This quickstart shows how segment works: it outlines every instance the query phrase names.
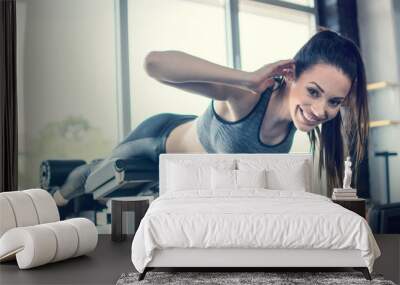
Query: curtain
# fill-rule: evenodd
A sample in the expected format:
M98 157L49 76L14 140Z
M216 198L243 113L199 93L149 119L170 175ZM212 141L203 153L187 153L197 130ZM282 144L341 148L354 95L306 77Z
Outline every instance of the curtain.
M18 186L18 167L17 162L18 156L18 139L17 104L16 81L16 4L15 0L2 0L0 3L0 90L0 192L17 190Z

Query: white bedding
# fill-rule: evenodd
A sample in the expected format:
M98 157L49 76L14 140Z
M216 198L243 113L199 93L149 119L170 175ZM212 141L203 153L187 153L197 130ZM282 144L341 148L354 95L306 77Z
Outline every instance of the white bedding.
M338 249L358 249L370 272L372 271L374 260L380 256L380 251L369 227L367 221L358 215L334 203L329 199L323 196L307 192L258 189L246 189L246 190L220 192L217 198L215 193L208 195L203 192L201 196L196 190L190 191L165 193L153 202L141 222L132 244L132 261L136 269L141 273L152 259L154 250L168 248L267 248Z

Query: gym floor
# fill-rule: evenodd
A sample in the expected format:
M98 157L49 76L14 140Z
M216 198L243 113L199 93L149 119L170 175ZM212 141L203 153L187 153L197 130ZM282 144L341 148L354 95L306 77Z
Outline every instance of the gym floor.
M99 240L96 250L87 255L27 270L19 270L15 261L0 264L0 285L41 284L115 284L122 273L135 271L130 259L132 237L128 237L124 242L111 242L111 235L99 235ZM382 252L382 256L376 260L374 268L374 273L379 273L384 275L385 279L391 280L396 283L400 283L400 235L376 235L375 237Z

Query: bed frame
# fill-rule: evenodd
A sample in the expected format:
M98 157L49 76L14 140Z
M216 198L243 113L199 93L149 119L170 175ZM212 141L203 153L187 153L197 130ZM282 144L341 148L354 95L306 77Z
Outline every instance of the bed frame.
M171 248L167 249L157 249L154 253L153 259L139 276L139 280L143 280L147 272L156 268L234 268L244 272L246 268L302 268L306 267L311 268L328 268L349 267L362 272L364 276L367 280L372 280L369 271L363 259L362 259L360 250L299 249L279 249L229 248L212 248L208 249L188 248ZM159 179L160 191L160 195L165 194L166 176L166 163L171 160L178 159L222 159L252 158L262 158L282 156L296 160L308 160L312 168L312 154L162 154L160 157ZM310 187L308 191L312 192L312 181L313 170L309 174Z

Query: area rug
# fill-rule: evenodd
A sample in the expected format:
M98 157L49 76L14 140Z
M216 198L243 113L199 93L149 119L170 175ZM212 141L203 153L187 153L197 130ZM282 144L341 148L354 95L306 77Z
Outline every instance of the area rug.
M361 272L157 272L151 271L146 274L145 279L138 281L139 273L123 273L115 285L153 284L162 285L164 284L175 285L197 284L230 285L238 284L243 285L251 284L284 285L304 284L345 285L363 284L396 285L395 283L384 279L382 275L372 274L373 281L366 280Z

